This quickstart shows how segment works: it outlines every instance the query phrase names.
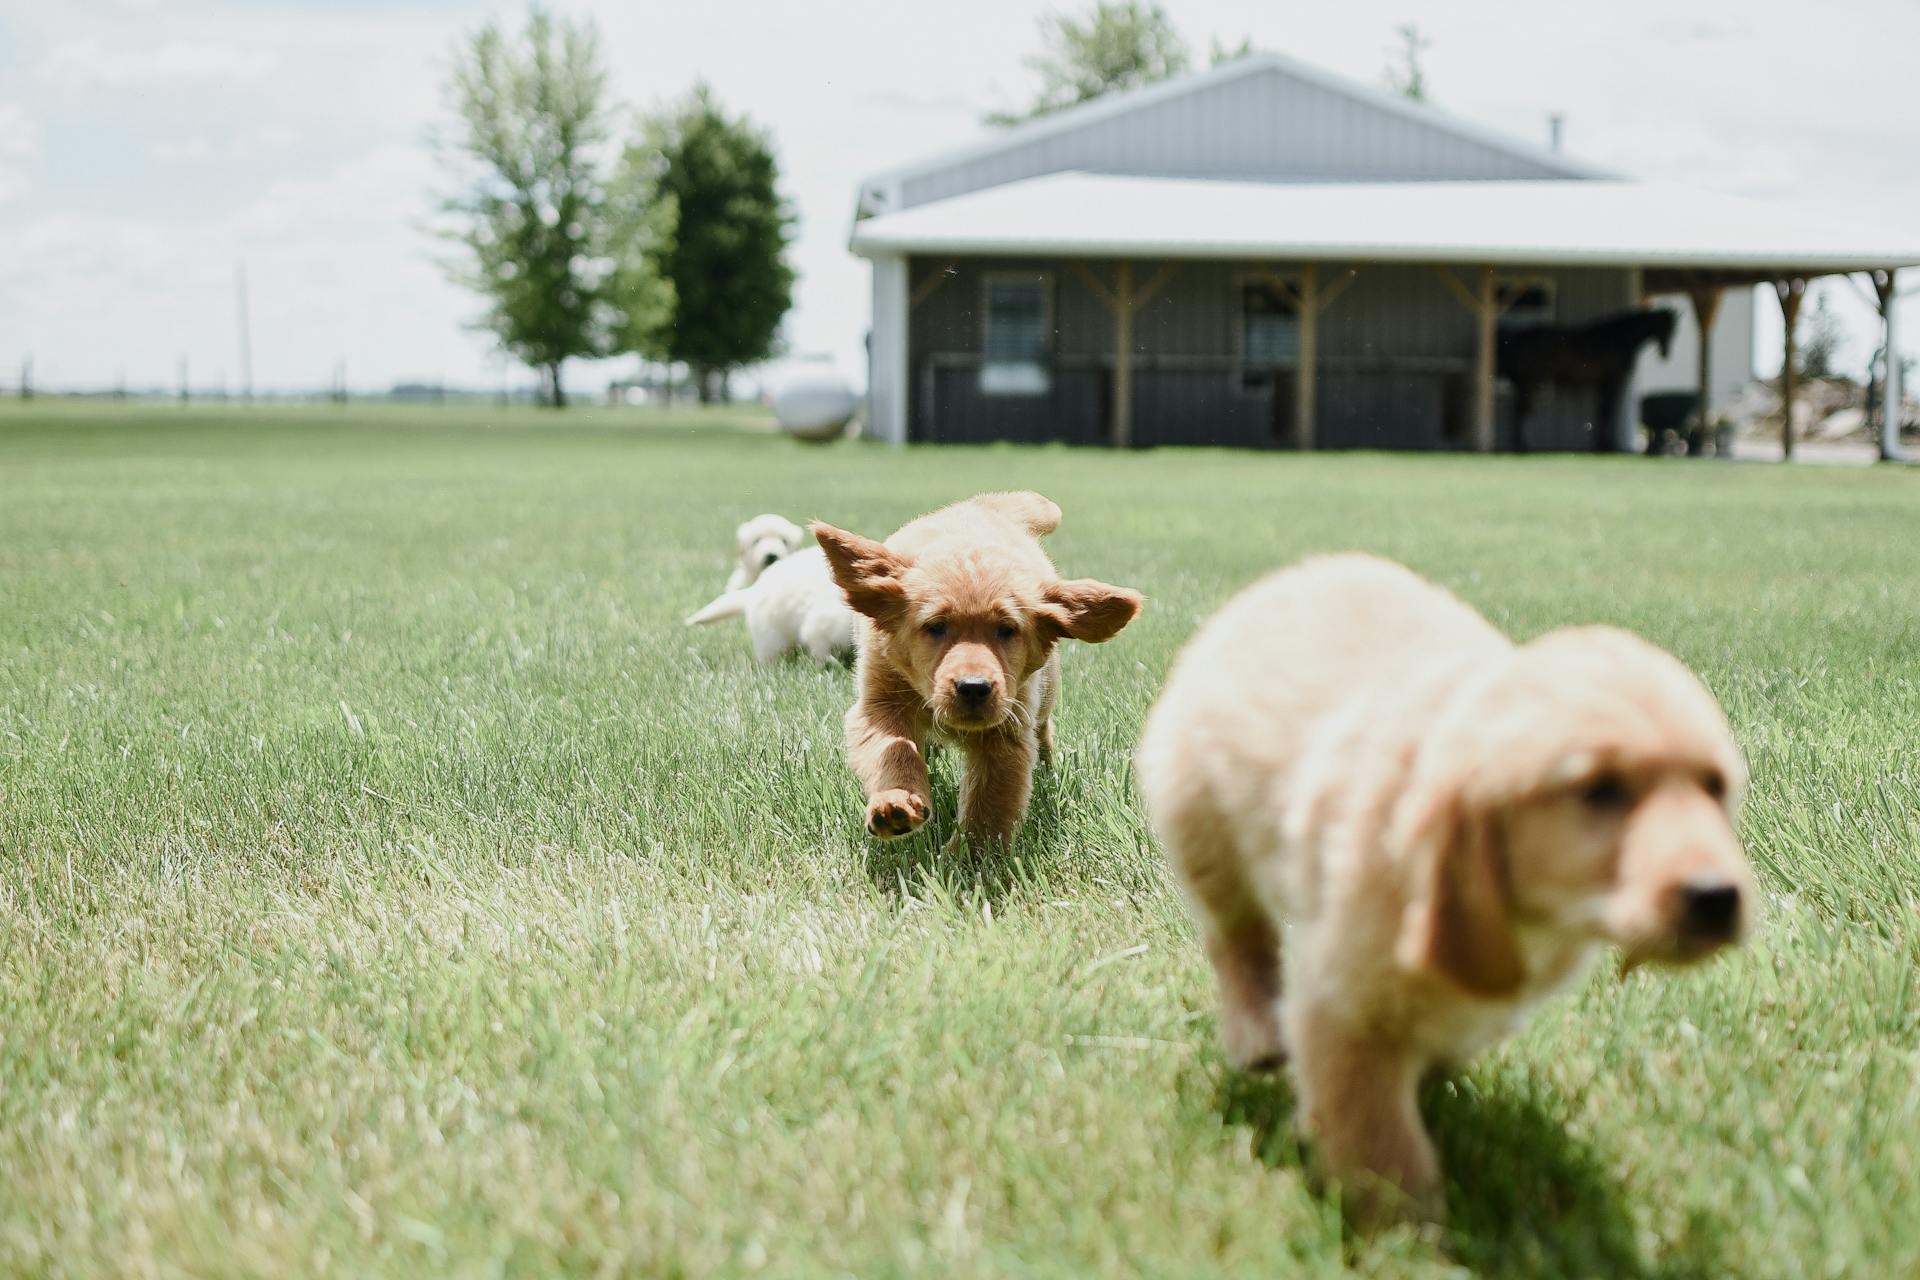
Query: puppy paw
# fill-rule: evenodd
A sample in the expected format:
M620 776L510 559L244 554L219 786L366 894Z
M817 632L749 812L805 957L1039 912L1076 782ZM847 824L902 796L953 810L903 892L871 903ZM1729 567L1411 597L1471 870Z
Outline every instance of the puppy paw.
M866 812L866 828L871 835L884 840L897 839L912 833L928 820L930 808L927 800L904 789L894 789L880 793L869 802Z
M1275 1010L1269 1007L1254 1013L1227 1011L1223 1013L1221 1028L1222 1046L1229 1065L1240 1072L1265 1073L1279 1071L1286 1063L1289 1055Z

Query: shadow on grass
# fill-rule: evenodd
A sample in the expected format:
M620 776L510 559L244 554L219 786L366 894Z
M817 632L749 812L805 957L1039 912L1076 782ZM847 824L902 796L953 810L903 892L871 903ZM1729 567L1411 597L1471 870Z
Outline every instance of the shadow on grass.
M1422 1105L1449 1179L1450 1241L1453 1254L1481 1274L1500 1276L1611 1276L1674 1280L1724 1275L1711 1222L1699 1219L1670 1253L1650 1260L1642 1253L1619 1186L1594 1148L1567 1133L1563 1121L1536 1097L1476 1091L1468 1081L1436 1081L1425 1090Z
M949 848L947 843L957 828L958 772L964 766L959 753L951 748L936 748L929 763L933 815L922 829L909 838L893 841L867 840L865 872L881 892L894 897L915 896L930 888L956 900L980 900L997 907L1017 888L1031 880L1037 867L1054 860L1054 851L1062 847L1059 791L1046 765L1038 768L1028 814L1010 849L982 848L966 843Z
M1478 1275L1497 1277L1622 1277L1631 1280L1693 1280L1725 1274L1712 1222L1692 1221L1685 1237L1663 1257L1644 1257L1619 1187L1594 1149L1568 1134L1560 1120L1536 1098L1485 1094L1463 1081L1440 1080L1423 1090L1422 1107L1449 1181L1449 1221L1445 1233L1448 1254ZM1214 1107L1225 1123L1250 1129L1253 1154L1271 1168L1298 1168L1310 1161L1294 1132L1295 1094L1284 1075L1255 1075L1226 1071L1216 1087Z

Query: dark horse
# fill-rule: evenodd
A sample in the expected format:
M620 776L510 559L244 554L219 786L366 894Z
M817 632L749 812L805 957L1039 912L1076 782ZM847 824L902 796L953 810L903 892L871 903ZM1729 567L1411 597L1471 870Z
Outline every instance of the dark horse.
M1657 342L1663 358L1669 353L1677 319L1675 312L1662 308L1625 311L1575 328L1547 326L1502 330L1497 338L1497 373L1511 381L1516 389L1515 418L1516 451L1525 452L1525 426L1540 384L1594 387L1597 394L1594 449L1603 453L1618 448L1613 429L1620 397L1641 347L1649 341Z

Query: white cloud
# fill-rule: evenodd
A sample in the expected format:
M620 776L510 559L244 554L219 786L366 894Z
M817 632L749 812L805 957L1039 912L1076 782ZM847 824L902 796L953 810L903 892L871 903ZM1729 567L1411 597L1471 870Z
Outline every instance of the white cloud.
M162 164L182 164L203 163L214 159L220 149L211 139L203 135L195 135L187 137L157 139L147 144L146 153L150 159Z
M0 203L4 203L25 189L27 172L39 158L41 146L39 125L22 106L12 103L0 103Z
M257 81L274 68L274 58L263 52L221 42L196 42L173 39L151 47L107 47L89 39L58 44L47 57L41 74L47 79L58 83L115 87L145 87L202 83Z

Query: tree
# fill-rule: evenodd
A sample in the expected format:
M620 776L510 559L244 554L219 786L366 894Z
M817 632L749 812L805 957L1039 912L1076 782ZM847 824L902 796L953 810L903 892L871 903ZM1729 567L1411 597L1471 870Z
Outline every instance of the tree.
M1432 47L1432 41L1415 23L1403 23L1395 30L1400 43L1396 51L1397 61L1389 65L1385 73L1386 82L1396 92L1416 102L1426 102L1428 98L1428 86L1423 67L1424 54Z
M452 278L481 294L488 308L476 326L491 331L509 354L542 372L546 402L563 407L562 367L567 358L604 355L615 320L606 288L612 269L605 252L604 189L595 150L607 139L606 75L594 27L554 18L536 7L518 41L490 22L458 48L447 91L455 119L453 136L440 144L443 163L464 192L441 203L451 222L444 233L466 251L447 267Z
M1251 36L1245 36L1236 44L1227 44L1216 35L1210 42L1210 65L1217 66L1242 59L1254 55L1255 49Z
M1166 12L1157 4L1144 4L1136 0L1098 0L1087 16L1050 15L1041 19L1044 53L1027 61L1042 83L1032 106L1024 112L990 114L989 123L1008 125L1040 116L1107 94L1171 78L1187 69L1190 54Z
M790 307L794 274L784 258L793 218L777 191L778 171L768 136L745 118L729 119L702 85L681 106L649 122L639 140L625 151L615 189L632 191L634 207L654 210L653 248L645 255L658 279L671 291L671 305L650 323L638 318L625 335L629 347L644 354L688 364L703 402L712 398L716 373L724 396L729 371L773 355L780 324Z
M1823 292L1816 295L1813 309L1810 313L1805 337L1800 345L1798 370L1801 377L1807 379L1829 379L1837 376L1836 357L1845 337L1843 326L1831 309L1827 294Z
M618 164L609 188L606 214L611 262L607 291L617 318L610 346L615 350L634 353L647 360L667 361L675 317L676 295L672 281L662 276L662 266L678 229L678 211L673 199L658 192L651 175L625 160Z

